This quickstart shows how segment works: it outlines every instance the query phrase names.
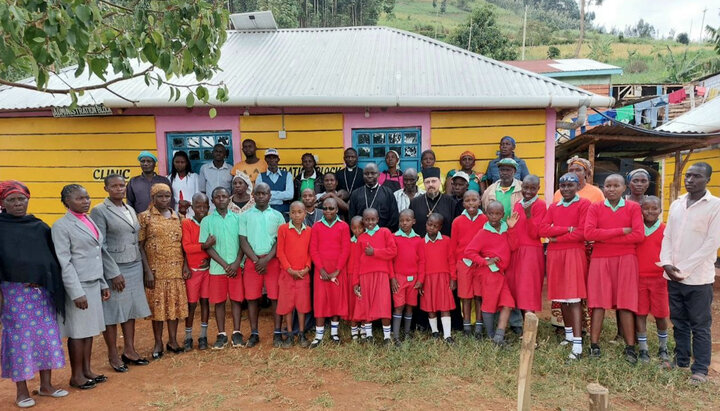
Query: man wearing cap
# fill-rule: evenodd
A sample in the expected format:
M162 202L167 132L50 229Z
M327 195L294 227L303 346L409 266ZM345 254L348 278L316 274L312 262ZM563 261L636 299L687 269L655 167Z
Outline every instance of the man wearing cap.
M267 163L256 155L257 149L255 140L249 139L245 139L242 143L242 150L245 160L241 161L234 165L230 172L230 174L234 177L239 173L243 172L249 176L253 184L254 184L259 174L267 171Z
M265 152L265 161L268 165L267 170L259 175L259 179L270 186L271 192L271 198L269 203L270 207L282 213L286 220L288 220L289 206L290 202L293 198L294 192L293 178L291 174L284 170L280 170L278 166L280 160L278 151L273 148L268 148Z
M203 164L200 169L198 176L198 186L200 191L211 197L214 189L218 187L223 187L227 189L229 193L232 193L232 180L233 176L230 173L232 166L225 162L228 152L226 147L222 144L216 144L213 148L212 154L213 158L212 162ZM211 209L214 209L214 207L211 202Z
M498 162L499 180L489 186L482 196L482 200L483 208L486 208L492 201L496 200L503 204L505 211L504 221L509 217L516 203L522 200L522 185L521 181L515 178L518 165L512 158L504 158Z
M157 161L157 157L152 153L148 151L142 151L137 157L142 171L141 175L131 178L128 183L126 195L128 203L138 214L147 210L151 202L150 190L153 185L157 183L163 183L171 186L170 182L166 177L158 175L155 171ZM171 197L171 207L174 206L174 199Z
M432 167L421 170L424 176L424 184L426 189L426 193L418 196L411 200L409 208L413 210L415 214L416 223L413 228L416 233L423 237L426 235L426 222L431 213L440 213L444 218L444 222L441 231L442 236L449 236L451 231L452 222L455 216L455 211L456 201L449 195L440 193L440 169L436 167Z
M470 178L468 174L463 171L458 171L452 178L451 185L452 189L452 196L456 202L455 213L454 217L458 217L462 213L464 209L463 200L465 193L468 191Z
M524 160L516 156L514 152L516 145L515 139L510 136L504 136L500 141L500 148L497 153L498 157L489 162L486 174L484 175L483 179L487 184L491 184L495 182L500 178L498 165L500 161L507 158L514 160L517 164L517 166L514 178L521 181L530 173Z
M397 203L392 191L386 186L378 185L378 178L379 172L376 163L368 163L363 170L364 185L358 189L354 190L350 197L349 212L349 217L362 216L364 210L368 208L373 208L377 210L379 218L378 226L388 228L392 233L398 230L399 213Z
M425 189L421 189L417 186L418 174L415 169L409 167L403 174L403 188L398 190L393 193L395 197L398 207L398 211L401 212L409 208L411 200L417 196L425 193Z
M452 183L452 178L457 172L461 171L467 174L469 178L469 188L467 189L478 191L476 192L481 193L485 183L481 183L483 177L483 173L477 173L474 169L476 162L476 156L470 151L465 151L460 155L459 162L461 167L460 170L453 169L447 173L445 187L445 193L452 194L453 190Z
M567 172L575 173L577 175L580 182L579 188L577 195L588 200L592 203L605 201L604 195L601 189L592 184L593 178L593 172L591 164L589 160L575 156L567 160L568 167ZM554 193L553 202L557 203L562 197L559 190Z

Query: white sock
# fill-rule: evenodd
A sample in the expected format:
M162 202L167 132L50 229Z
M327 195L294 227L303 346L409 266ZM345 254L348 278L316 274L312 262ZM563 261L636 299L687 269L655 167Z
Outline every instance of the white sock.
M331 336L336 336L338 335L339 321L331 321Z
M450 338L451 334L451 317L447 316L448 317L441 317L441 321L443 329L443 335L444 339Z
M359 337L359 327L355 326L351 326L351 335L353 339L355 339Z
M372 323L367 323L364 325L365 333L367 338L371 338L373 337L372 330Z
M438 332L438 324L437 317L433 318L428 318L431 329L432 332L434 333Z
M574 354L581 354L582 352L582 337L574 337L573 339L572 352Z
M383 333L384 339L390 339L391 337L391 326L383 326Z
M565 340L568 341L573 342L574 340L573 330L572 327L564 327L565 333Z
M324 336L324 327L322 326L316 326L316 330L315 339L318 340L322 340Z

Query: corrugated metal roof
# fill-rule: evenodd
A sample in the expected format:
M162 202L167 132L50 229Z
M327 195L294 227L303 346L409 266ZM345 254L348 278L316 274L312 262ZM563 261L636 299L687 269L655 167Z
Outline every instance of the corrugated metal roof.
M506 61L507 64L537 73L546 75L552 77L559 77L559 73L567 73L591 75L595 73L602 74L622 74L623 71L621 67L616 66L603 63L590 59L557 59L555 60L547 59L545 60L528 60Z
M335 106L474 107L541 107L574 108L584 104L594 107L605 107L613 105L614 99L593 94L578 88L420 35L385 27L346 27L257 31L229 31L219 64L221 68L211 82L225 82L230 92L230 101L224 104L228 106ZM167 87L147 87L141 77L114 83L110 88L116 95L106 90L89 91L79 98L79 105L104 104L109 107L126 107L134 105L121 99L117 95L133 100L138 107L184 106L184 99L174 102L168 102L169 91ZM52 95L35 91L8 87L0 89L0 110L15 110L70 105L70 97L63 95ZM76 87L101 82L97 78L84 75L79 78L73 78L73 67L51 78L48 88L65 88L66 83ZM172 80L177 83L193 84L194 75Z
M661 131L683 133L711 133L720 131L720 97L717 97L699 106L656 128L656 130Z

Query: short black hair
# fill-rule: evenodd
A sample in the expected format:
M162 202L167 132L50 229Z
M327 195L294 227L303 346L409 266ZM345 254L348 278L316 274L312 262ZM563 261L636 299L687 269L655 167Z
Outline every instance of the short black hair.
M349 151L352 151L356 153L357 155L357 151L356 149L352 147L349 147L345 149L344 152L345 153Z
M67 200L73 192L75 192L85 188L81 185L77 184L68 184L63 187L61 191L61 202L67 207Z
M119 174L115 173L107 175L103 180L104 182L104 186L107 187L109 183L110 180L117 178L123 179L123 181L125 181L125 177Z
M713 170L711 165L706 162L699 162L692 164L691 167L695 166L704 168L706 173L706 177L709 178L711 177Z
M225 187L221 186L219 186L212 190L211 197L214 198L215 193L219 191L220 190L224 190L228 195L228 196L230 195L230 191Z

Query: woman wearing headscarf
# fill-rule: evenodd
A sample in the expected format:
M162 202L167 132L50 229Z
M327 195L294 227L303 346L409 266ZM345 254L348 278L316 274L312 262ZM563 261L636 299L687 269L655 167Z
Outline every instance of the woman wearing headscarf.
M36 373L40 373L40 385L38 395L58 398L68 395L67 391L53 386L51 382L51 370L64 367L65 361L56 313L64 314L65 293L63 286L60 267L55 256L50 229L46 224L32 215L27 214L30 193L27 187L18 181L2 181L0 185L0 205L4 210L0 215L0 319L2 323L2 348L1 352L2 378L9 378L16 383L16 405L24 409L36 404L28 391L27 380L33 379Z
M378 184L389 187L393 193L394 192L402 188L403 178L403 173L399 166L399 153L394 150L389 150L385 156L385 161L387 169L381 172L378 178Z
M187 297L184 280L190 277L190 271L185 262L181 241L182 237L182 230L180 217L171 207L172 192L167 184L158 183L152 186L150 194L152 200L148 210L138 215L140 225L139 242L144 270L144 280L147 299L150 306L153 331L155 342L152 355L154 360L163 357L163 322L167 322L169 338L165 348L174 353L180 353L184 349L177 343L177 333L178 321L187 317L188 313Z
M67 213L54 223L51 231L56 255L60 264L64 286L67 297L65 301L65 315L60 325L63 336L68 337L68 352L72 371L70 386L81 389L89 389L108 380L106 376L94 373L91 368L93 337L105 332L105 323L102 302L110 298L110 291L106 280L112 280L120 275L116 265L106 250L102 234L96 224L87 216L90 206L90 196L82 185L70 184L63 187L60 199L67 209Z
M629 200L640 204L644 198L647 197L646 193L649 187L651 179L649 172L641 168L637 168L628 173L627 178L628 185L630 190L629 194L625 196L625 200Z
M606 200L602 191L602 190L592 184L593 178L592 179L593 173L592 166L589 160L575 156L567 160L568 167L567 172L574 173L577 175L580 182L580 188L577 194L582 198L586 198L593 203ZM562 196L559 190L554 193L553 202L557 202L561 200Z
M500 141L499 149L497 152L497 157L489 162L486 173L483 178L483 180L488 186L500 179L499 170L499 162L504 159L513 159L517 164L517 166L514 178L521 181L530 173L525 162L522 158L517 157L514 152L516 146L516 142L514 138L510 136L503 136Z
M237 171L232 181L232 186L233 194L232 192L231 202L228 207L228 210L237 214L241 214L253 207L255 203L252 194L253 185L249 175L241 171Z
M135 320L150 316L150 311L143 286L143 267L138 242L139 223L135 210L123 201L126 191L126 181L121 175L111 174L104 179L104 188L109 197L92 209L90 217L97 226L104 240L104 245L112 258L113 263L121 274L111 280L110 298L102 303L106 328L103 334L108 350L108 359L111 366L116 372L128 372L127 364L146 365L150 363L138 354L135 348ZM124 350L120 356L117 347L117 333L118 323L122 329Z
M422 152L421 157L421 170L430 168L435 166L436 160L436 156L433 150L428 149ZM418 174L417 187L423 192L427 191L424 184L424 177L422 171L421 171L416 174ZM441 193L445 193L445 176L441 176Z
M481 182L483 178L483 174L475 171L474 168L476 164L476 156L470 151L465 151L460 155L459 162L461 167L460 170L453 169L448 172L446 177L445 190L446 193L453 193L452 182L452 178L458 170L466 173L469 177L468 190L474 190L481 194L482 194L481 186Z

